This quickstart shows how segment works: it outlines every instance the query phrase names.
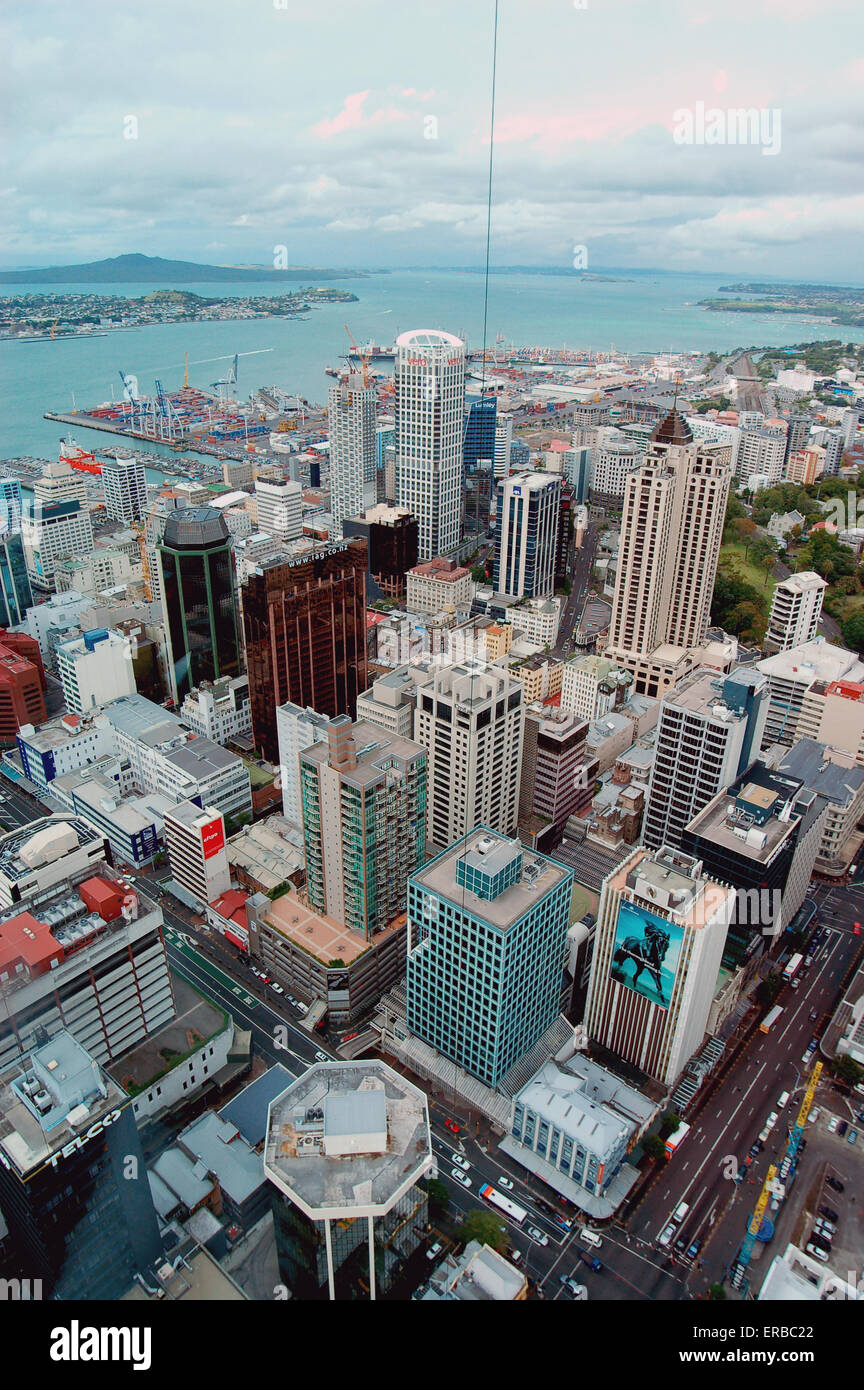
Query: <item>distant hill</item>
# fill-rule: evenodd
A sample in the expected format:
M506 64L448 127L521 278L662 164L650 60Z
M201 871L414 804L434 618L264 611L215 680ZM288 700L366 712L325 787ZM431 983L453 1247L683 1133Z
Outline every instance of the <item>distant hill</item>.
M271 267L239 266L216 266L149 256L136 253L84 264L17 271L0 271L0 284L35 284L68 283L91 284L127 283L193 283L258 282L265 281L308 284L328 280L363 277L364 271L322 267L293 267L277 270Z

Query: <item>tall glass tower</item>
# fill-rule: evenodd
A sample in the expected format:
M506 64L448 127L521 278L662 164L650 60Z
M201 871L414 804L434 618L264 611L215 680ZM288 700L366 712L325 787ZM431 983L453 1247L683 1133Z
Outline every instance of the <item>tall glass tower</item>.
M157 549L163 597L170 672L175 700L179 703L194 686L221 676L237 676L240 671L240 648L235 602L231 539L225 519L215 507L190 507L177 510L166 522L163 538Z

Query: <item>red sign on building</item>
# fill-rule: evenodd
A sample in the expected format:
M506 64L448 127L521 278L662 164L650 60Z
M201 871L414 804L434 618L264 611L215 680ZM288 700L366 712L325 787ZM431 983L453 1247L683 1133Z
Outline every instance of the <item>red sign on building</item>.
M219 818L204 825L201 830L203 852L205 860L211 857L224 848L225 842L223 821Z

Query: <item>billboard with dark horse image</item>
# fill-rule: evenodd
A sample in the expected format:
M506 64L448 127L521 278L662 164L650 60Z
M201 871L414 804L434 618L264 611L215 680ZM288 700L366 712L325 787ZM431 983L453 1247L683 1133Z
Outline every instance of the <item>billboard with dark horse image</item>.
M611 971L612 978L632 989L664 1008L668 1008L679 962L684 929L624 900L621 904L615 939Z

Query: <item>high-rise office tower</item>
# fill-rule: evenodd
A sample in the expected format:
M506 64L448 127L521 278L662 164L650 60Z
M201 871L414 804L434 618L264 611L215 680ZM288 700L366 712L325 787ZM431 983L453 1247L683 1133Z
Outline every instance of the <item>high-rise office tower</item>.
M362 538L366 540L368 549L367 594L370 601L383 596L404 595L406 583L405 574L417 564L418 548L418 527L416 519L405 509L379 503L361 515L348 517L343 520L342 533L344 539Z
M398 336L395 375L396 503L409 509L419 522L419 558L425 561L454 550L459 543L462 515L465 343L451 334L435 330L414 330Z
M255 483L255 496L257 504L257 524L260 531L265 532L282 542L298 538L302 533L302 488L299 482L288 479L264 479L259 475Z
M498 484L495 526L495 552L493 576L493 590L515 598L538 598L554 594L562 477L538 472L511 475Z
M776 585L765 640L765 651L784 651L811 641L816 637L822 611L823 599L827 584L816 572L797 572Z
M124 459L107 459L102 466L102 482L108 517L130 525L142 519L145 513L147 504L147 489L144 465L136 458Z
M694 440L686 423L674 409L654 430L642 468L628 476L624 496L618 566L606 656L634 673L636 693L655 696L673 684L688 653L706 638L730 480L729 446Z
M523 686L503 668L467 663L431 669L427 682L418 685L413 738L428 752L428 839L436 846L447 846L482 823L507 836L516 833L523 734Z
M17 530L0 534L0 627L14 626L25 621L27 610L33 606L32 590L27 570L26 556L21 531Z
M327 743L317 743L300 753L300 773L308 900L313 907L369 940L404 911L406 878L425 862L426 752L421 746L363 722L353 724L348 716L338 716L327 724Z
M356 714L356 696L368 687L367 668L365 588L367 548L363 539L316 547L292 560L272 559L252 568L243 587L243 615L255 745L274 763L280 760L276 708L288 701L326 715Z
M0 534L20 530L22 511L22 497L20 480L13 477L2 477L0 481Z
M22 518L22 537L28 573L32 587L50 592L54 587L54 564L58 556L73 556L87 554L93 550L93 533L90 515L86 502L86 485L81 476L73 471L65 460L47 463L43 475L33 483L33 503L24 507Z
M758 756L767 717L770 690L765 676L751 668L739 668L726 677L712 670L698 668L662 699L644 825L644 843L653 848L680 846L682 834L694 816Z
M377 498L376 390L374 386L365 384L361 374L352 373L330 387L328 414L330 478L330 509L334 522L333 539L341 538L344 519L359 515L375 505Z
M604 881L599 907L585 1019L590 1039L667 1088L672 1086L704 1038L729 923L734 907L734 890L706 877L700 861L671 849L653 853L639 847Z
M33 484L34 499L51 504L63 501L76 500L85 508L87 500L87 487L83 476L80 472L73 470L65 457L46 463L43 473Z
M463 480L465 505L464 526L466 533L478 534L488 531L493 487L493 476L496 447L497 401L494 397L466 397L463 451Z
M164 606L169 669L175 701L180 703L191 688L206 680L240 674L240 645L235 605L233 566L230 532L219 510L207 507L189 507L176 510L166 521L163 538L157 549Z
M570 816L586 814L590 807L599 773L599 761L587 755L587 722L568 712L537 703L526 708L519 808L520 822L532 817L542 817L544 841L549 834L555 840Z
M496 481L506 477L512 467L515 466L517 444L519 455L519 467L527 466L531 450L521 441L513 441L513 414L497 411L495 434L494 477Z
M573 871L485 827L478 827L413 874L408 885L407 1023L410 1031L493 1088L551 1025L558 1013L569 923Z
M41 1284L37 1297L65 1300L117 1300L134 1285L135 1274L146 1272L159 1258L163 1250L131 1098L68 1031L62 1031L0 1071L0 1200L11 1238L10 1263L18 1278Z

